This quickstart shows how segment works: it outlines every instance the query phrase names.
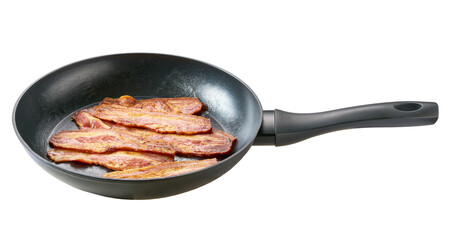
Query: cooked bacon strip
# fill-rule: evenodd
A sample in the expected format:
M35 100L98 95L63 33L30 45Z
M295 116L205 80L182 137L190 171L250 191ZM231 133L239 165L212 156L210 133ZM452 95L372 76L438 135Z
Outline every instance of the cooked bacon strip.
M118 105L135 108L142 109L152 112L168 112L188 114L195 114L200 112L203 107L203 103L198 100L198 98L190 97L168 98L159 98L143 99L137 100L132 97L128 95L124 95L117 99L110 98L106 98L99 104L106 105Z
M236 140L234 136L216 129L212 129L212 132L207 134L184 135L172 134L161 134L145 129L131 127L127 127L107 122L92 116L86 111L80 111L73 117L77 124L81 128L107 128L124 133L129 134L153 141L160 140L164 141L172 145L178 154L184 156L214 157L226 154L230 152Z
M159 112L150 112L140 109L118 106L111 106L102 104L87 110L91 115L104 120L112 121L121 125L146 128L156 132L163 133L190 134L206 133L210 132L212 128L210 121L210 119L199 116L183 114Z
M113 170L122 170L138 168L154 165L165 162L173 162L173 157L166 155L158 154L154 153L130 151L117 151L110 153L104 153L100 154L96 153L87 153L71 150L51 148L47 153L48 157L55 162L59 163L64 162L72 162L74 161L103 166Z
M195 161L185 161L171 162L163 163L152 166L135 169L131 169L122 171L115 171L104 174L103 177L109 178L132 179L145 179L167 177L179 175L199 170L208 167L217 163L217 159L214 158L210 159Z
M84 110L78 111L73 117L73 118L80 129L88 128L91 129L109 129L111 128L110 124L100 119L95 117L89 113L85 108Z
M175 152L174 148L168 143L161 141L156 141L146 140L140 137L129 134L125 134L118 131L114 131L109 129L80 129L82 130L62 131L52 136L50 142L54 147L68 149L83 151L93 153L100 153L111 152L119 150L124 150L141 151L159 153L174 156Z
M164 134L156 133L147 129L143 129L131 127L127 127L116 124L113 124L111 129L124 133L131 134L152 141L163 141L172 145L175 149L177 154L183 156L212 157L214 157L226 154L230 152L236 140L234 136L216 129L212 129L212 132L207 134L184 135L174 134Z
M200 102L198 98L190 97L182 97L178 98L166 98L152 99L136 100L138 101L140 105L147 107L150 103L150 102L163 101L173 109L173 111L178 112L174 109L178 109L184 114L196 114L202 111L203 107L204 106L202 102Z

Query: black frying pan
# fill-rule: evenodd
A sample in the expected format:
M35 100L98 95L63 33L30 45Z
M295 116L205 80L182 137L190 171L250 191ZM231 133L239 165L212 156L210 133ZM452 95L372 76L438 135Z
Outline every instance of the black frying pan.
M31 85L19 98L14 108L13 123L17 136L33 159L48 172L57 178L77 188L93 193L116 198L139 199L158 198L181 193L201 186L219 177L233 167L247 152L252 144L271 145L279 146L294 143L320 134L343 129L365 127L389 127L427 125L435 123L438 118L438 104L429 102L397 102L374 104L312 114L298 114L281 111L263 111L259 100L250 88L240 80L226 71L212 65L191 59L174 56L155 54L121 54L98 57L78 62L59 69L45 76ZM210 118L214 127L225 131L235 136L238 140L231 155L221 160L218 164L196 172L173 177L145 180L119 180L102 178L101 175L107 171L106 168L78 163L54 163L47 158L46 153L49 148L48 138L54 133L64 129L77 129L70 117L78 110L94 104L106 97L118 97L127 94L137 98L150 97L198 97L208 108L202 115Z

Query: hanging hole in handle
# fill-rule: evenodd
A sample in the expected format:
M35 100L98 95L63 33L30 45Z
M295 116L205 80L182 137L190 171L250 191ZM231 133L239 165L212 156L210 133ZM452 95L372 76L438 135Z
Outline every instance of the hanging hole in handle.
M424 106L418 103L402 103L404 104L400 104L394 105L394 108L401 111L415 111L420 109Z

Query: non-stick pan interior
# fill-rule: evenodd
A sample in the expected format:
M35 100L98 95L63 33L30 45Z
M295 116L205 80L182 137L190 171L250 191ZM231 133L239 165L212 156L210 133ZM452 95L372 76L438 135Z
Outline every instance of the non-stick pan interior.
M69 65L49 74L33 84L30 88L26 90L17 103L13 117L18 135L31 150L50 164L55 164L48 160L45 153L49 147L48 140L53 131L74 127L70 117L77 110L100 101L105 97L118 97L125 94L137 97L197 97L208 107L203 114L211 118L216 128L220 128L235 136L238 140L233 151L233 155L245 148L249 147L256 135L261 123L262 110L258 100L251 90L234 76L216 67L194 60L174 56L153 54L120 54L94 58ZM87 168L69 164L64 166L68 170L81 173L98 175L98 171L87 171Z

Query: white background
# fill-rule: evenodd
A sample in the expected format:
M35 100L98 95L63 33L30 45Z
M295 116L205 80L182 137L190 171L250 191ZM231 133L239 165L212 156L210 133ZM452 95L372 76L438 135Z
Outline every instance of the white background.
M82 1L71 3L43 1L3 1L0 5L0 72L2 87L2 106L1 131L2 140L0 239L23 239L31 235L44 239L287 239L456 239L456 162L454 141L456 118L454 86L456 75L456 9L453 1L225 1L165 1L161 3L150 1ZM253 147L240 163L219 179L201 188L179 195L162 199L135 201L112 199L80 191L50 176L27 155L14 133L11 119L14 103L22 92L33 82L49 72L64 65L90 57L124 52L141 52L164 53L189 57L211 63L229 71L247 83L261 100L264 109L280 109L295 112L315 112L371 103L405 100L434 101L440 104L440 118L436 125L423 127L346 130L316 137L294 145L279 147Z

